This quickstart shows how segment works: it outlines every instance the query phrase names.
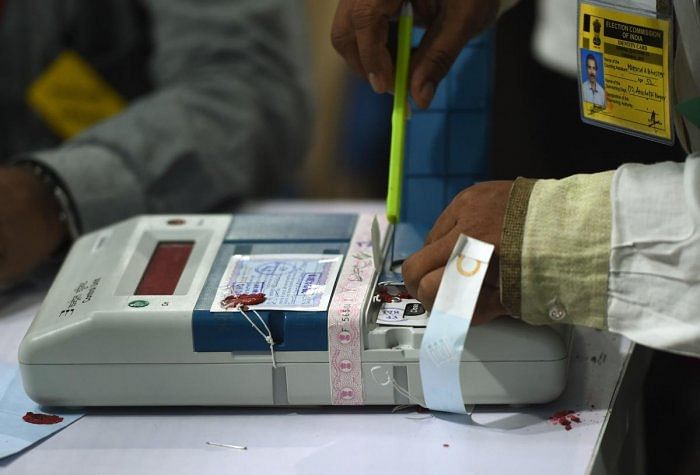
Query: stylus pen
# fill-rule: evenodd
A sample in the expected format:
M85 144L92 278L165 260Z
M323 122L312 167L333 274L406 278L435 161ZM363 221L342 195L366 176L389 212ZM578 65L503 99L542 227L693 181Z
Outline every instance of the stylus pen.
M395 77L394 98L392 114L392 129L390 153L389 175L387 197L387 217L390 223L394 224L398 222L400 215L406 130L407 104L407 90L413 20L413 12L410 2L405 2L400 13L398 32L398 44Z

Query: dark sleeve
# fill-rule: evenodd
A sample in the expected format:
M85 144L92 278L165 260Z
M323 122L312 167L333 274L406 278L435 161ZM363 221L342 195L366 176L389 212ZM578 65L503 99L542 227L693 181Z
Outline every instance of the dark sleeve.
M155 92L134 101L122 113L91 128L57 149L33 153L29 158L50 169L64 185L73 202L83 232L141 213L188 212L205 211L223 202L253 194L271 194L300 167L312 126L308 74L303 2L292 0L147 0L145 4L152 18L154 52L150 66Z

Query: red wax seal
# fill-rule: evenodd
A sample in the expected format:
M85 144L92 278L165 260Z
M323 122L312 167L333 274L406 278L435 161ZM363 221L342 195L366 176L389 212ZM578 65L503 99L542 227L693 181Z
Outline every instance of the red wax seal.
M242 306L254 305L262 303L266 300L265 294L261 293L255 293L251 294L244 294L236 295L232 294L224 298L221 303L224 308L228 308Z
M567 431L571 430L573 426L572 423L580 423L581 421L580 417L572 410L561 410L563 411L558 411L552 416L548 419L554 424L563 426Z
M49 425L59 423L63 421L63 418L59 416L40 413L27 412L22 418L26 422L33 424Z
M380 291L377 295L379 301L386 303L390 303L394 302L394 297L391 295L385 290L384 291Z
M391 288L396 291L393 294L388 287L380 286L377 291L376 298L381 302L389 303L402 301L400 300L405 299L414 299L405 289L397 289Z

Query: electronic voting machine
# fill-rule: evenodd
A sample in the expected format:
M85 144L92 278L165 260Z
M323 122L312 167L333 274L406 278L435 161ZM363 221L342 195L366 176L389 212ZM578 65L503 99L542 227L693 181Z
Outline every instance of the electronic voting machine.
M22 377L27 394L38 403L51 406L134 405L325 405L344 404L387 405L410 403L406 395L422 396L418 355L428 316L419 302L406 293L386 258L393 228L370 215L240 215L147 216L134 218L82 237L74 244L21 345L19 356ZM467 404L522 404L547 402L557 397L564 388L568 358L566 338L551 327L532 327L507 317L471 329L460 363L462 393Z

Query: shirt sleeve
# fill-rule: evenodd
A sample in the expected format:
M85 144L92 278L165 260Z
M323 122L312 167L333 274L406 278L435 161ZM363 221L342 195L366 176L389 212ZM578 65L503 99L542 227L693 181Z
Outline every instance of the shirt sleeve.
M521 279L503 279L513 275L514 253L518 253L518 244L513 245L507 233L503 235L502 244L501 271L502 299L506 308L530 324L573 323L605 329L607 275L610 246L610 186L612 171L590 175L577 175L561 180L539 180L532 186L526 213L519 213L519 219L510 210L524 205L514 201L519 197L512 191L506 215L508 227L521 227L519 273Z
M507 207L500 257L502 302L511 313L532 324L563 322L611 330L649 347L700 357L700 198L700 154L690 155L685 163L662 163L654 165L625 164L614 172L575 176L562 180L516 180Z
M82 231L88 231L140 213L187 212L205 211L234 199L255 194L275 194L280 183L298 169L306 147L311 125L311 109L303 29L303 2L288 0L209 0L205 2L190 0L152 0L143 3L150 12L154 48L149 70L156 86L153 92L134 101L122 113L91 128L57 149L41 151L19 159L35 161L50 169L71 197Z
M700 356L700 154L693 154L683 163L662 163L649 166L634 164L623 165L616 171L612 184L612 225L608 309L608 326L610 330L620 333L641 344L682 354Z

